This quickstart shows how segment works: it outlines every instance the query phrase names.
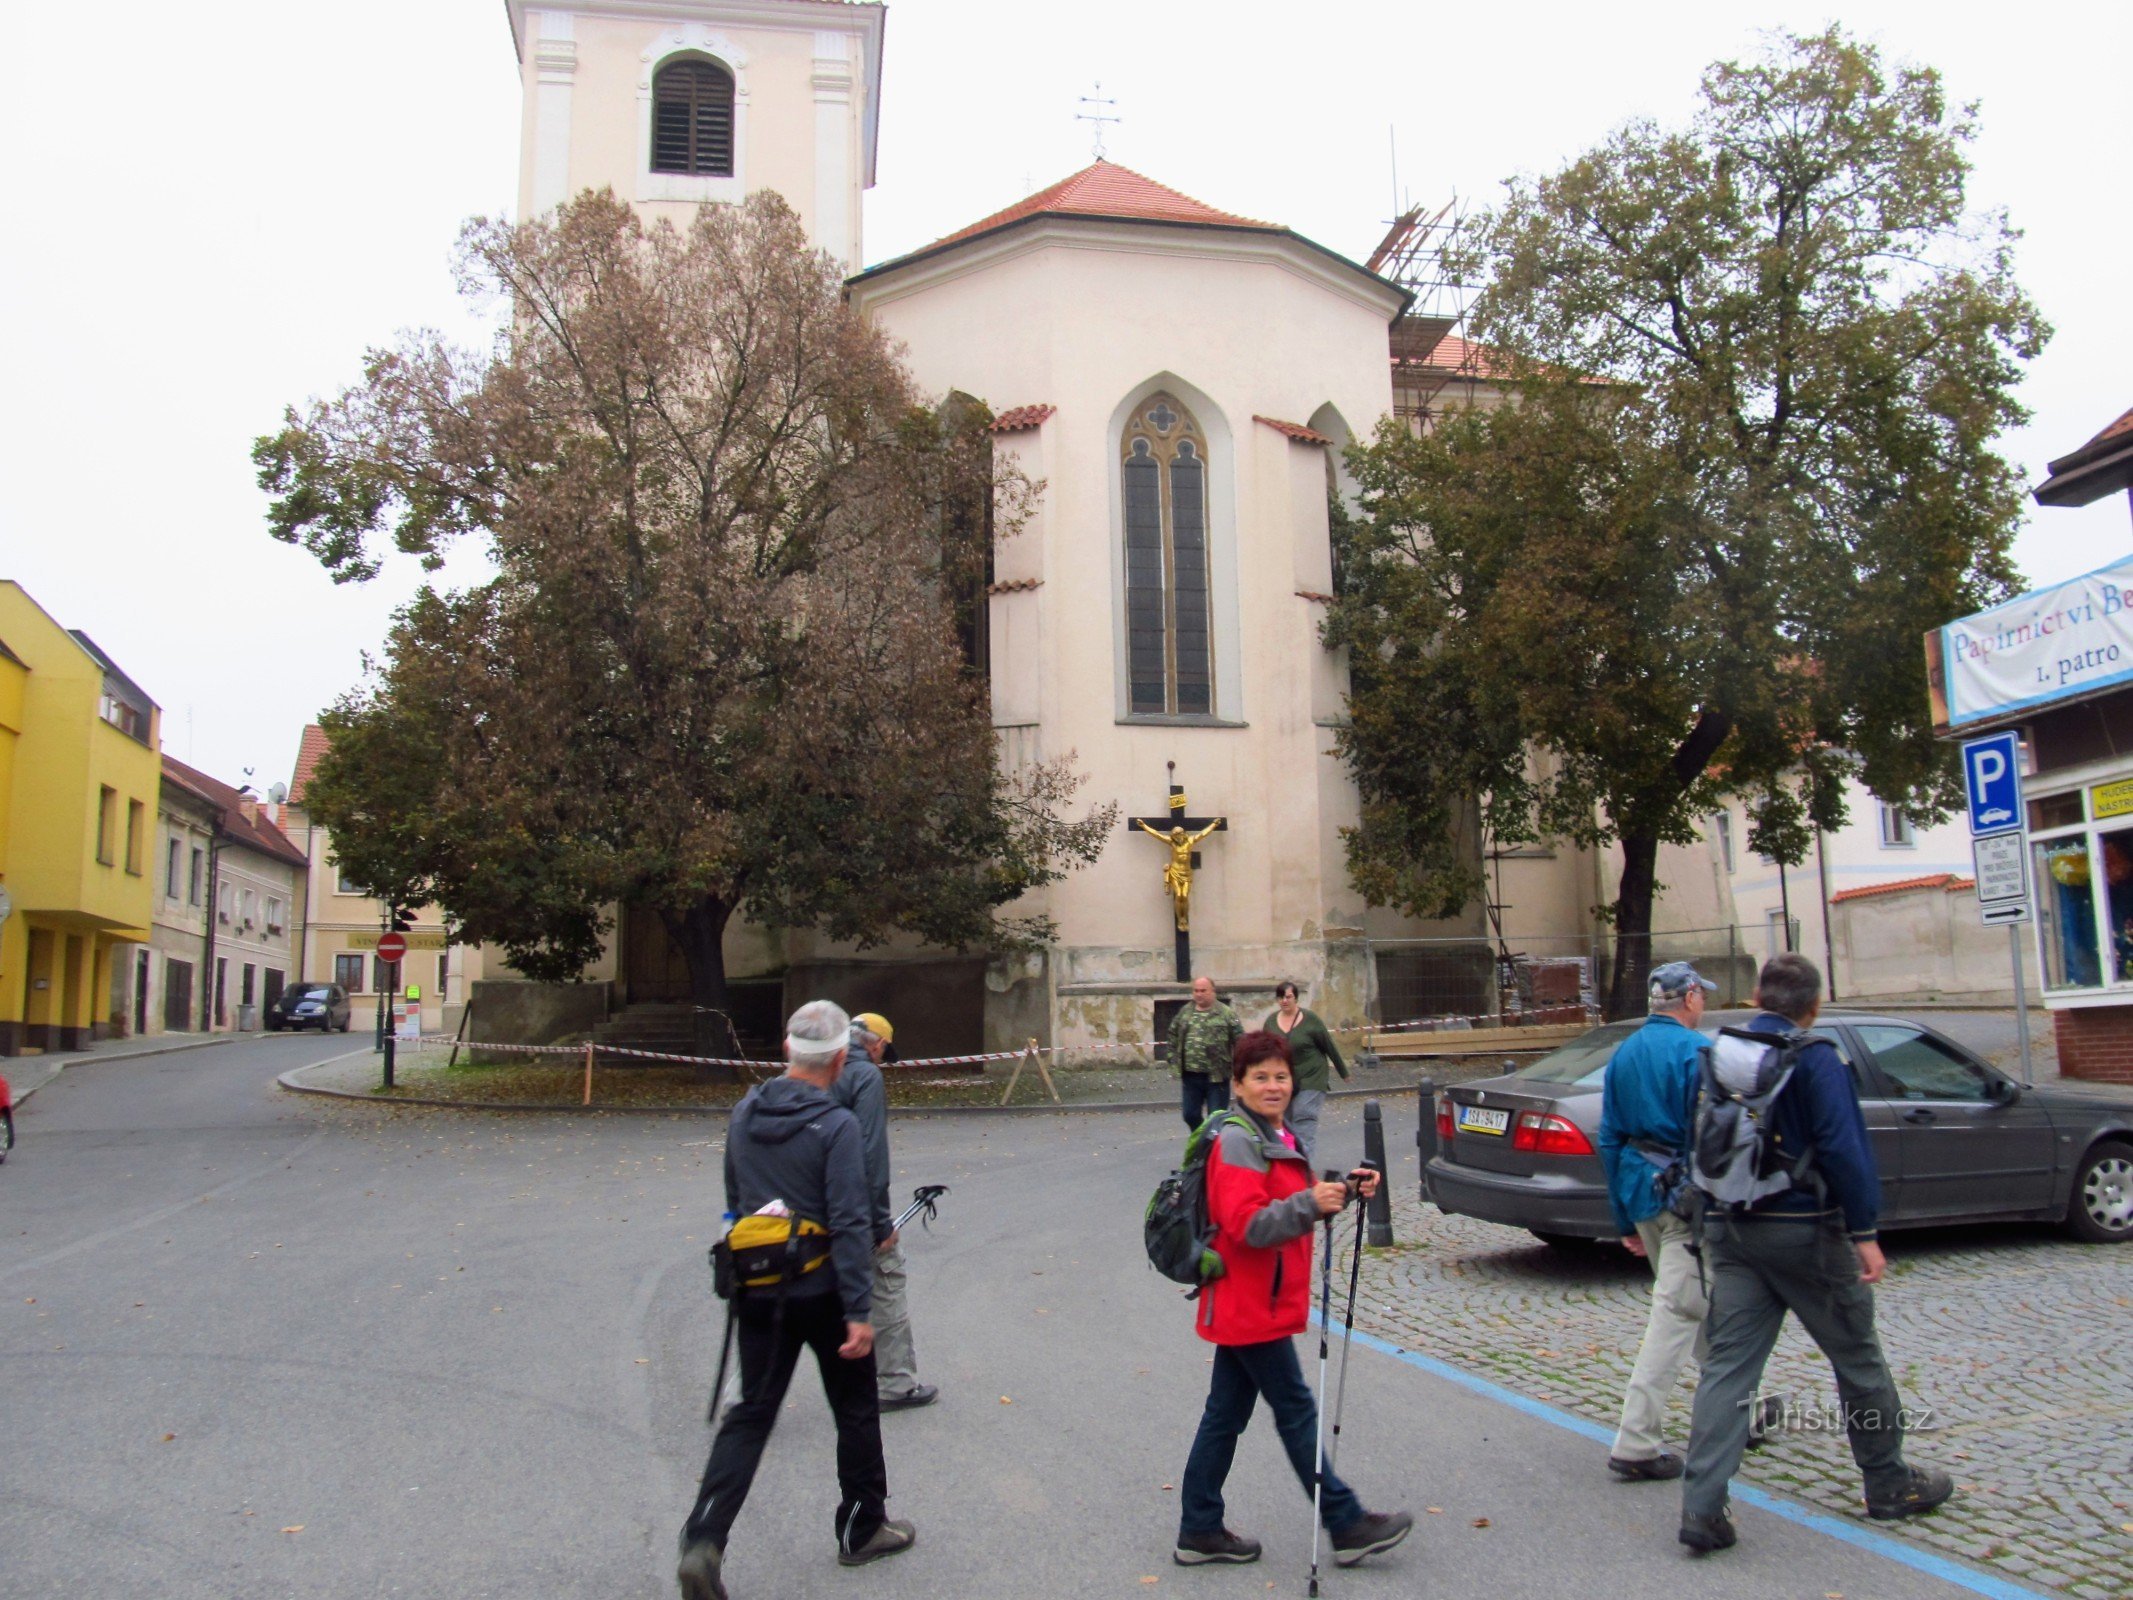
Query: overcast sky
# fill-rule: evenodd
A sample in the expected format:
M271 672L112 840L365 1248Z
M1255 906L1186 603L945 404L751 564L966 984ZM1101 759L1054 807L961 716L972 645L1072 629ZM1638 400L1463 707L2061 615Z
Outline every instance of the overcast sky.
M8 227L0 274L8 332L0 381L0 566L66 625L86 629L163 705L165 748L230 782L287 779L302 724L353 683L418 576L407 563L367 586L333 586L310 558L267 537L247 450L287 403L334 391L357 376L362 350L409 326L465 327L448 276L449 247L464 217L507 213L515 200L520 88L502 0L367 0L353 8L277 0L219 0L189 8L113 0L93 7L31 6L13 15L0 117ZM1286 224L1360 260L1375 243L1394 204L1392 142L1402 199L1490 204L1508 174L1552 170L1633 116L1685 121L1707 62L1754 53L1760 29L1819 29L1830 10L1792 3L1467 6L1396 3L1002 5L996 0L897 0L888 8L879 182L865 204L869 261L922 245L1086 164L1091 130L1073 116L1098 79L1125 120L1108 134L1111 157L1219 207ZM2133 403L2122 156L2133 6L2038 0L2016 9L1849 0L1845 23L1895 56L1939 67L1954 99L1982 101L1972 204L2007 208L2025 235L2018 271L2058 333L2023 386L2035 420L2006 444L2030 482ZM2133 541L2125 499L2078 511L2033 510L2015 553L2031 583L2061 580L2119 557Z

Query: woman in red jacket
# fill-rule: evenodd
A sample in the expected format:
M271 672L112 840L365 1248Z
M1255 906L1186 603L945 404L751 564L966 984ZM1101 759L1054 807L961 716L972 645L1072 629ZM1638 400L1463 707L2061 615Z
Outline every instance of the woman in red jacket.
M1343 1182L1313 1182L1307 1162L1283 1121L1294 1089L1288 1044L1277 1033L1262 1030L1244 1035L1232 1050L1232 1115L1210 1152L1206 1172L1210 1216L1217 1229L1214 1244L1226 1271L1202 1290L1196 1325L1201 1336L1215 1345L1210 1392L1182 1481L1181 1524L1173 1559L1180 1565L1256 1562L1262 1546L1225 1528L1222 1490L1239 1438L1263 1396L1306 1495L1312 1494L1318 1413L1292 1341L1308 1322L1313 1227L1343 1209L1348 1193ZM1410 1513L1368 1513L1353 1491L1328 1468L1324 1471L1320 1513L1339 1565L1350 1565L1397 1545L1413 1527ZM1375 1193L1378 1174L1363 1169L1354 1174L1366 1197Z

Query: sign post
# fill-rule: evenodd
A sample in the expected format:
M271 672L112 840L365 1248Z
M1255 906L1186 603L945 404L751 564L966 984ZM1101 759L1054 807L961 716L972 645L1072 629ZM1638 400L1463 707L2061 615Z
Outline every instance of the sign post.
M391 970L387 979L381 986L381 995L392 996L387 1003L389 1013L384 1020L383 1059L383 1086L388 1090L394 1087L395 1053L400 1021L400 1003L398 997L399 962L406 952L406 938L398 932L386 931L377 937L375 948L378 959L389 964Z
M2021 795L2020 747L2017 735L2010 731L1966 742L1961 748L1980 917L1985 925L2005 924L2008 930L2019 1047L2025 1085L2034 1086L2020 925L2033 919L2028 870L2028 845Z

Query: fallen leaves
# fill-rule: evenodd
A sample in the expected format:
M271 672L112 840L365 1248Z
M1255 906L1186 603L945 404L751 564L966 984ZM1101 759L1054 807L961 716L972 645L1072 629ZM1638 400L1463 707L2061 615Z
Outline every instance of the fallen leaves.
M1003 1395L1000 1399L999 1403L1003 1405L1010 1405L1013 1403L1011 1397Z
M1485 1516L1479 1517L1473 1519L1471 1525L1478 1529L1484 1529L1491 1526L1491 1519Z
M176 1436L174 1433L167 1433L162 1436L161 1442L167 1443L175 1441Z
M302 1524L295 1524L282 1527L280 1531L284 1534L295 1534L303 1532L306 1525Z

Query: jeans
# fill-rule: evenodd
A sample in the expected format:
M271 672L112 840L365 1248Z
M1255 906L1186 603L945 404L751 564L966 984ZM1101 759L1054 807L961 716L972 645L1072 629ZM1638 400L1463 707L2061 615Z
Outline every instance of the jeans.
M1180 1073L1181 1089L1181 1112L1188 1129L1197 1129L1208 1114L1226 1109L1229 1104L1229 1083L1226 1077L1213 1077L1205 1073L1185 1071Z
M839 1499L833 1529L842 1549L855 1549L867 1541L885 1520L887 1488L872 1354L852 1361L836 1353L845 1336L845 1320L838 1295L818 1293L787 1299L780 1318L775 1299L741 1300L735 1312L743 1398L727 1411L712 1446L696 1502L683 1533L684 1545L706 1540L724 1551L735 1519L745 1501L803 1348L813 1350L836 1426Z
M1872 1289L1860 1281L1856 1249L1840 1227L1819 1219L1707 1218L1704 1247L1710 1287L1709 1348L1694 1402L1684 1484L1684 1514L1712 1515L1726 1506L1728 1485L1745 1449L1761 1375L1788 1309L1832 1363L1852 1452L1870 1499L1892 1498L1907 1485L1899 1398L1874 1330Z
M875 1328L875 1360L877 1389L882 1400L905 1398L919 1387L908 1303L906 1265L900 1242L876 1252L873 1259L872 1323Z
M1316 1403L1302 1375L1293 1339L1283 1338L1256 1344L1215 1347L1209 1396L1186 1466L1182 1485L1180 1537L1217 1532L1224 1527L1225 1509L1222 1488L1234 1458L1237 1441L1252 1417L1257 1398L1264 1397L1273 1413L1276 1429L1306 1495L1313 1493L1312 1467L1318 1422ZM1334 1533L1351 1527L1366 1514L1361 1501L1327 1464L1324 1473L1320 1515L1323 1525Z
M1285 1124L1295 1136L1300 1151L1309 1162L1316 1148L1319 1123L1327 1092L1323 1090L1298 1089L1294 1094L1285 1117Z
M1636 1225L1655 1277L1650 1314L1624 1398L1619 1427L1610 1455L1623 1460L1650 1460L1661 1454L1663 1420L1667 1402L1686 1359L1693 1352L1701 1364L1708 1356L1703 1324L1709 1307L1697 1262L1689 1249L1693 1241L1689 1225L1673 1213L1664 1211Z

